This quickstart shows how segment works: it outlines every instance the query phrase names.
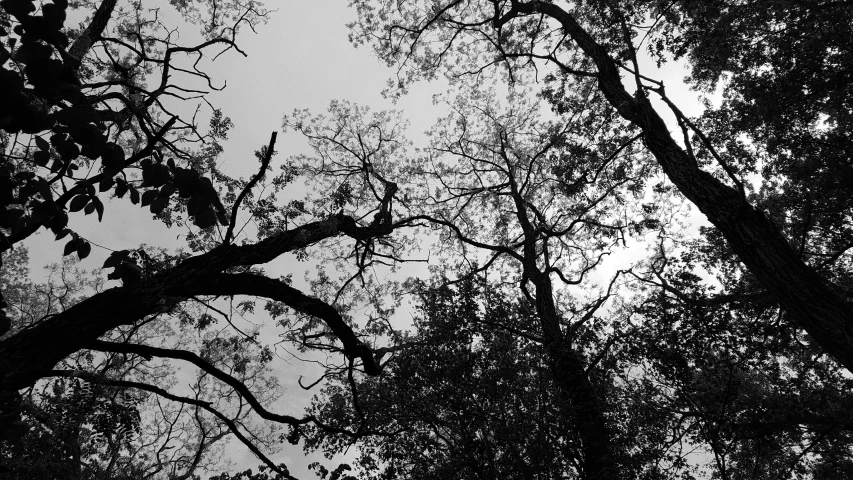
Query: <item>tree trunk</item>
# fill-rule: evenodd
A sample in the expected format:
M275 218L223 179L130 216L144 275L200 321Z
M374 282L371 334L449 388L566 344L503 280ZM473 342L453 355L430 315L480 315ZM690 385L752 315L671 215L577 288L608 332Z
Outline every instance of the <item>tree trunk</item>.
M556 382L560 389L562 399L561 406L564 412L570 415L581 439L582 467L581 478L585 480L610 480L619 478L618 472L611 446L609 429L596 392L587 374L583 357L571 346L571 340L565 337L560 328L559 318L553 299L552 285L549 277L537 271L530 275L533 282L536 286L536 309L542 326L550 368Z
M117 0L103 0L100 4L88 26L73 43L68 50L69 55L77 62L73 66L75 70L78 70L83 60L90 50L95 41L99 39L103 33L116 5Z

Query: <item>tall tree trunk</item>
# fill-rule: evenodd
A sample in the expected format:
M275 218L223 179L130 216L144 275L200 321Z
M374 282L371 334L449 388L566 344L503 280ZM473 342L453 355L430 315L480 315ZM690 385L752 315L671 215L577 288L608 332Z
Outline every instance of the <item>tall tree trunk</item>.
M516 209L516 216L523 233L523 245L521 259L524 275L535 287L535 305L549 362L549 367L560 390L561 408L573 421L581 441L581 479L586 480L609 480L619 478L618 471L612 449L609 429L595 389L588 376L583 355L572 347L572 340L563 330L554 299L553 287L547 265L541 271L537 263L541 256L536 247L540 239L541 230L533 224L528 216L528 204L515 178L516 170L506 153L507 148L501 136L501 156L506 163L507 179ZM547 243L542 248L547 249Z
M646 144L671 181L708 219L724 236L732 249L751 272L774 296L799 327L805 329L819 345L840 363L853 373L853 307L841 290L808 267L790 246L777 227L761 212L748 203L735 188L726 185L699 167L671 136L665 123L644 95L633 96L625 90L617 67L607 50L587 33L571 15L557 5L540 1L515 3L512 11L497 23L508 21L519 13L541 13L558 21L565 31L597 65L599 89L622 117L634 123L643 131Z
M536 309L542 327L549 363L549 367L560 390L562 400L561 407L571 417L581 439L582 467L581 478L585 480L609 480L619 478L618 471L612 449L610 434L598 395L587 374L583 356L572 346L571 339L565 337L561 330L559 318L553 298L553 293L550 278L537 270L527 272L536 287Z

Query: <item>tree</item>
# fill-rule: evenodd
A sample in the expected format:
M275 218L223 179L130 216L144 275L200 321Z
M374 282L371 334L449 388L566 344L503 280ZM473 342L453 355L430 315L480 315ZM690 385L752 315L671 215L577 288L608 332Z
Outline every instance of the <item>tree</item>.
M325 388L313 407L313 413L329 423L354 430L362 421L362 414L372 429L400 432L392 438L368 437L359 442L358 464L363 475L375 478L449 479L456 478L563 478L574 473L579 458L571 427L565 423L558 410L557 389L548 367L540 338L530 334L525 337L513 332L529 330L537 321L533 306L526 302L510 303L499 293L488 291L482 280L468 277L455 288L447 286L431 290L421 285L417 329L407 341L410 346L398 354L382 376L363 379L357 383L358 404L351 403L351 386L345 378ZM345 439L321 431L304 429L299 433L307 437L306 449L320 448L336 454L351 444Z
M42 380L22 394L21 408L27 430L19 441L0 444L0 457L12 478L32 479L43 478L188 478L219 463L216 454L221 442L230 432L228 424L197 405L163 402L158 397L132 387L133 383L165 389L175 385L178 375L194 380L190 393L195 401L210 398L215 409L226 414L227 421L243 425L256 441L268 445L276 443L275 430L259 424L250 417L251 409L240 406L227 386L220 385L203 370L189 376L168 362L120 353L80 351L63 360L56 377ZM264 406L281 393L274 378L270 377L267 365L272 356L268 350L260 348L252 337L233 337L215 325L207 307L187 305L176 313L179 320L167 316L149 318L143 323L111 331L101 342L105 347L125 343L172 351L196 348L210 365L231 375L258 394L258 398ZM93 290L100 290L104 283L95 272L82 272L68 256L63 265L52 265L49 284L35 285L29 282L26 270L26 251L18 246L3 266L6 291L12 293L13 333L36 323L48 315L60 313ZM111 381L125 386L110 386Z
M595 367L608 350L607 334L596 320L596 313L612 295L612 284L575 305L560 310L552 277L567 286L581 284L611 249L632 232L638 234L656 223L653 209L626 202L626 198L638 197L650 175L650 164L631 148L637 138L626 136L623 129L608 122L610 108L591 101L594 91L578 91L576 117L566 123L541 120L538 105L526 103L524 96L510 96L509 106L503 109L490 91L464 91L448 101L452 113L432 130L434 143L426 153L407 162L390 162L388 156L368 157L371 174L380 179L404 177L400 225L428 224L442 233L443 268L463 276L494 268L502 274L507 283L518 285L536 311L534 333L541 340L551 373L559 388L561 412L577 432L580 450L578 470L583 478L616 478L619 453L614 450L612 429L605 417L603 390L610 388L610 372ZM359 124L357 108L343 108L337 103L330 108L333 118L300 116L286 120L309 135L318 151L353 150L340 125ZM334 161L322 162L331 182L353 181L352 174L365 166L358 155L337 155ZM631 325L621 323L618 317L608 325L616 336ZM370 191L367 179L353 186L353 191ZM394 135L384 135L385 143L395 143ZM482 267L469 270L484 255ZM395 124L383 114L372 117Z
M329 337L329 346L347 357L350 366L376 375L379 371L371 349L333 306L300 292L281 279L266 276L256 265L343 235L362 243L389 235L395 227L391 215L392 183L375 204L379 214L373 223L341 211L309 220L305 211L255 207L274 205L275 194L294 179L290 169L270 179L265 179L274 154L276 135L257 154L261 168L249 181L229 179L214 168L230 121L214 109L208 134L173 112L167 99L185 100L205 93L191 84L194 79L216 89L207 73L177 61L183 55L199 57L214 46L236 49L235 36L240 25L251 27L263 20L265 13L256 2L175 2L176 8L202 24L205 39L195 46L175 45L172 33L157 20L157 10L147 10L137 1L124 8L114 1L73 4L92 16L81 29L65 28L67 2L59 1L37 7L29 0L11 0L2 2L2 82L11 99L0 107L4 149L0 173L2 193L0 247L5 253L43 226L61 238L71 235L64 252L85 258L92 246L69 226L69 212L105 214L100 195L110 192L145 206L165 222L190 223L197 227L189 244L194 253L154 254L144 249L115 251L104 266L113 269L108 278L122 281L122 286L91 292L69 307L37 318L27 327L10 331L0 341L0 428L14 444L27 434L27 404L19 392L31 390L44 378L66 378L68 388L79 384L78 377L110 392L131 388L213 416L279 475L287 475L286 470L270 461L238 421L248 408L265 420L294 425L316 422L314 418L275 414L264 407L268 386L258 385L259 393L244 374L247 362L219 365L214 353L238 341L222 334L194 352L175 345L153 346L118 334L136 329L151 319L188 312L186 303L200 302L213 308L216 298L246 295L269 299L316 320L305 329ZM241 408L235 418L219 410L215 399L176 393L149 381L89 374L86 369L62 368L62 362L89 351L103 352L109 357L127 358L136 364L147 358L187 361L200 370L199 380L219 387L197 389L232 396ZM252 206L252 218L267 223L285 211L289 223L257 231L234 229L244 202ZM61 391L35 408L67 402L66 393ZM269 188L265 196L253 199L253 189L260 184ZM210 319L197 312L187 316L199 326ZM145 85L153 77L159 83L152 89Z
M800 343L798 330L784 325L761 329L761 323L778 316L771 296L755 289L755 280L743 275L712 230L705 241L690 246L704 254L685 257L684 265L702 265L719 272L723 293L714 295L688 267L673 268L668 256L673 227L662 220L671 212L660 212L668 193L662 185L648 185L656 170L641 149L630 148L642 136L612 119L616 109L595 101L596 85L564 86L545 95L550 101L558 97L561 116L554 123L538 120L536 107L524 107L512 94L504 112L494 102L495 95L479 77L474 94L457 85L460 95L449 102L453 113L432 130L432 148L404 162L373 162L370 166L384 178L409 178L411 183L399 185L410 222L426 222L442 231L443 268L456 277L495 269L505 284L520 286L537 312L532 318L539 340L556 351L545 349L556 384L566 396L559 402L578 441L576 476L583 478L693 478L702 467L722 478L778 478L808 472L815 476L839 474L847 469L846 449L850 443L845 414L838 412L849 385L834 363L823 361L812 345ZM430 441L404 429L393 414L415 389L404 378L368 380L361 390L352 379L343 377L318 400L316 410L346 425L401 431L377 449L375 443L359 441L384 461L364 466L393 478L432 474L432 470L458 472L462 467L438 455L401 461L393 452L408 451L420 456ZM658 230L661 248L642 270L622 273L655 289L648 299L628 295L625 312L642 318L624 324L604 303L613 296L610 289L579 308L559 299L549 277L570 284L581 283L606 250L634 230ZM343 126L358 122L334 106L332 120L302 116L286 121L307 133L320 151L343 149L338 138ZM451 368L426 363L430 383L418 385L425 398L435 398L439 412L465 410L464 404L451 404L452 394L430 396L444 380L463 393L469 385L446 374ZM494 461L476 441L459 441L455 459L469 459L464 468L488 465ZM351 181L362 164L346 162L346 156L326 166L333 182ZM431 338L420 355L442 357L442 344ZM335 452L350 446L324 436L316 444ZM707 467L689 456L691 451L705 452L712 461ZM387 364L403 370L408 355L403 352ZM511 443L497 440L490 445L496 452L512 449ZM417 421L430 423L429 411L406 424L417 431ZM501 414L500 406L486 414L470 413L481 418ZM792 404L809 413L788 416ZM651 192L659 196L652 203L641 202ZM568 261L571 251L579 251L579 261ZM779 343L761 349L768 337ZM791 390L792 396L769 393ZM462 359L454 367L466 371ZM464 427L453 425L464 438ZM479 472L487 478L495 472Z
M822 357L814 345L801 342L796 331L777 321L770 323L753 309L723 304L689 303L653 288L635 315L642 318L629 336L612 343L604 368L619 379L610 389L599 390L620 458L620 474L627 478L669 479L722 478L840 478L849 475L850 417L845 406L849 401L850 381L832 361ZM349 429L364 428L397 432L391 437L368 437L357 440L359 473L367 478L577 478L582 456L577 428L560 413L559 387L548 366L541 339L535 335L536 311L527 300L511 301L513 289L480 279L467 278L450 288L445 278L433 289L422 286L414 334L406 338L407 347L390 359L382 376L353 381L342 375L316 397L312 412L329 423ZM337 454L354 446L351 440L311 428L299 430L309 448ZM694 296L702 289L680 264L679 286Z
M0 110L4 131L1 240L5 253L43 226L67 241L65 254L89 255L88 241L68 226L68 212L103 213L102 192L138 201L165 222L195 225L186 250L168 254L144 248L114 252L104 265L123 286L87 293L83 299L17 329L9 317L0 342L0 427L14 450L28 434L41 441L26 422L42 411L58 411L72 438L88 424L80 418L107 418L106 423L136 425L100 401L129 388L214 417L266 463L262 473L240 472L232 478L290 477L262 452L268 445L239 420L248 407L261 419L292 426L291 442L307 431L332 449L372 437L409 441L394 418L365 408L399 404L400 371L434 376L432 383L401 384L428 402L439 378L460 382L447 365L465 370L476 356L511 363L525 344L552 381L550 421L566 431L548 444L513 448L504 434L489 439L463 431L462 458L440 457L440 468L467 468L479 475L522 475L525 460L477 472L477 460L561 453L547 469L581 478L692 478L706 469L719 478L783 477L801 473L828 477L849 471L849 416L839 407L848 401L846 377L788 322L805 329L818 345L847 367L852 366L845 285L849 282L848 207L832 203L845 197L847 97L813 77L783 98L814 108L801 118L784 109L774 121L763 119L770 90L822 67L844 79L845 44L823 33L800 45L798 39L816 24L843 33L847 7L770 5L760 10L734 8L713 19L693 2L591 3L563 6L549 2L390 2L356 2L360 17L354 39L373 42L384 59L402 62L399 90L418 78L445 72L454 83L446 101L451 113L433 129L430 148L413 153L402 136L400 115L334 102L326 119L297 111L284 125L306 137L316 153L294 158L268 178L278 135L256 153L261 168L248 180L230 179L215 168L230 121L214 109L208 136L169 112L163 98L193 86L170 82L174 56L233 44L237 27L263 18L255 3L213 3L198 46L178 47L139 16L122 16L115 2L102 2L81 30L63 29L65 4L6 0L2 77L14 99ZM243 336L218 332L197 345L157 344L129 335L156 318L208 328L211 310L226 318L253 310L254 300L239 297L258 297L296 348L329 354L321 380L331 379L330 402L301 418L269 411L244 368L264 363L239 353ZM476 275L524 314L474 315L477 292L468 286L457 307L473 322L500 322L488 329L456 324L408 338L388 321L403 287L376 272L396 269L414 249L414 231L434 234L442 281L463 285ZM745 74L733 78L727 103L694 120L680 113L661 84L639 72L634 33L648 16L653 53L694 58L697 80L712 84L726 69L705 24L746 19L723 38L738 47L735 58ZM189 362L199 371L197 390L177 393L151 379L92 374L96 366L67 364L90 353L142 365L147 358ZM659 175L664 175L715 224L696 245L685 244L666 205L677 201ZM323 260L308 295L259 267L288 253ZM650 239L659 244L648 260L596 283L591 279L605 256L630 239ZM760 30L789 18L795 26L772 43L780 52L769 61L747 43ZM283 197L298 171L308 173L316 191L304 202ZM685 139L675 141L649 98L657 95L672 112ZM397 476L396 454L415 451L389 443L384 463L365 467ZM454 294L440 288L426 304L459 322L466 317L440 303ZM453 407L487 419L504 403L473 407L457 397ZM756 192L744 176L762 167L769 184ZM196 453L222 432L199 420L202 435ZM481 350L461 347L476 331L491 345ZM496 372L476 371L483 386L508 381ZM805 182L816 192L800 194L773 182ZM684 451L696 448L714 459L700 467ZM438 471L407 458L409 471L428 476ZM56 392L25 397L55 377ZM80 391L89 383L101 389L88 405ZM160 75L160 87L146 89L148 69ZM184 129L209 142L194 151ZM343 466L318 473L335 479L349 474ZM789 416L774 403L809 407ZM436 361L418 366L404 363L418 354ZM787 127L796 127L797 141L778 140ZM550 114L529 95L534 88L551 107ZM215 400L228 397L239 406L236 414ZM215 399L200 395L202 380L210 383ZM702 277L718 276L719 294ZM325 273L328 266L341 267L339 279ZM13 301L21 290L2 285ZM430 433L414 439L417 446L430 442ZM390 378L368 379L391 367ZM691 247L703 253L676 259ZM487 74L492 66L502 67L500 77ZM818 52L821 62L800 62ZM238 307L218 308L237 297ZM627 88L618 68L630 73ZM762 350L763 337L777 342ZM758 326L776 317L772 329Z
M91 12L91 20L78 30L65 28L67 1L44 5L38 15L32 0L10 0L4 3L1 34L12 50L2 49L4 90L10 91L10 101L3 105L3 131L15 137L3 136L4 156L4 214L2 227L12 231L2 236L3 250L23 240L43 226L61 237L70 234L74 238L65 247L85 258L90 247L67 227L69 212L83 211L104 216L104 206L98 194L112 190L119 199L128 193L134 205L142 201L137 186L146 187L144 206L153 205L151 213L160 214L176 191L187 201L188 214L197 226L208 227L218 219L225 222L225 211L213 186L198 174L211 171L210 159L222 150L215 141L225 137L231 121L214 110L209 133L203 133L194 120L188 121L172 111L184 101L204 97L205 91L194 87L193 82L202 81L207 89L216 89L209 75L197 67L189 69L180 57L196 57L196 64L210 48L238 49L234 41L241 24L253 28L267 13L254 1L209 5L209 19L201 15L193 1L177 4L190 17L204 22L207 39L194 47L174 44L173 33L158 19L159 11L145 9L138 3L124 6L115 1L74 5L83 13ZM149 90L147 82L156 71L160 83ZM203 144L203 150L194 152L187 147L195 143ZM128 174L141 169L142 183ZM57 181L65 187L60 194L53 193ZM96 167L83 174L83 167Z
M633 302L646 320L631 341L619 346L617 356L640 367L629 388L640 401L635 404L638 411L658 412L676 440L670 448L702 451L709 464L706 468L717 473L719 478L835 478L848 476L850 433L847 413L840 406L848 402L851 386L844 370L799 329L784 320L784 315L769 296L763 301L738 293L718 294L692 271L695 264L717 260L718 250L696 240L692 249L677 257L669 257L662 250L649 266L649 275L641 281L649 286L643 302Z
M443 72L452 79L481 78L490 67L500 67L509 81L524 81L527 72L544 68L552 86L545 91L558 113L564 110L561 93L591 83L643 141L671 182L708 218L760 287L771 293L791 318L847 369L853 369L853 308L848 300L849 268L847 227L837 214L845 207L831 201L845 190L831 176L848 171L845 160L849 155L849 88L834 89L848 76L851 6L835 2L776 3L762 2L743 6L736 2L716 2L712 5L684 2L588 2L569 6L547 1L435 1L424 7L418 2L358 2L359 19L352 33L356 43L371 43L381 58L400 65L399 89L418 78L432 78ZM723 73L732 77L726 84L728 100L718 110L709 110L703 123L686 118L666 95L663 83L649 78L638 69L637 50L646 39L658 58L687 56L699 88L713 86ZM814 204L815 193L773 195L777 178L828 194L826 203ZM655 95L675 117L683 136L682 144L673 137L651 99ZM763 163L766 183L758 193L750 194L745 175ZM832 173L827 177L800 168L808 158ZM763 34L768 40L757 45L752 39ZM746 134L748 142L727 135ZM827 229L825 236L809 233Z

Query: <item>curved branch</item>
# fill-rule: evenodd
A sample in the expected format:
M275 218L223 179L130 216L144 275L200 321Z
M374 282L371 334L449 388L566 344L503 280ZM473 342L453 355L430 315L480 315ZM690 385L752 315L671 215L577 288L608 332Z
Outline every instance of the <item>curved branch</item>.
M33 385L44 372L53 368L59 361L120 325L132 324L149 316L171 311L179 302L196 295L257 295L291 304L295 308L324 320L333 332L341 338L346 355L363 359L366 374L379 374L369 347L360 342L350 328L333 307L305 295L280 281L258 276L217 275L233 267L266 263L284 254L342 234L358 240L376 238L389 234L397 227L385 219L377 225L361 226L351 217L340 214L287 231L281 232L255 244L241 245L221 245L206 253L189 259L133 284L102 291L27 330L0 341L0 390L16 390Z
M281 302L297 311L323 320L330 329L343 345L344 354L350 359L358 358L362 360L365 373L372 375L378 375L381 371L374 358L372 350L359 339L337 310L332 306L316 298L309 296L279 280L252 274L243 273L241 274L221 274L212 276L192 287L198 290L198 294L227 296L234 295L255 295Z
M136 344L111 342L100 340L95 340L86 346L91 349L106 352L129 353L147 357L157 357L178 359L189 362L236 390L263 419L294 425L299 425L311 422L312 418L299 419L288 415L283 415L270 412L261 404L244 383L219 369L193 352L175 349L168 349Z
M178 396L158 387L138 382L108 379L85 372L66 370L50 370L45 376L82 378L90 382L119 387L132 388L151 392L169 400L199 407L209 412L221 420L241 442L272 470L290 480L297 480L276 465L253 444L239 429L235 422L211 406L209 402L187 397Z

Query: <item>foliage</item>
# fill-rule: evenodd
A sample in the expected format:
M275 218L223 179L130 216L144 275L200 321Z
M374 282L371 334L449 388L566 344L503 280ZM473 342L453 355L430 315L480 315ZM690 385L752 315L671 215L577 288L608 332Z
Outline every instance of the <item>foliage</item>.
M88 255L92 246L67 226L70 212L97 213L99 220L104 216L103 196L112 193L161 215L177 192L179 206L199 229L229 222L216 188L202 173L218 174L204 158L219 154L218 141L225 138L231 121L214 109L208 134L174 114L166 99L188 100L185 93L205 94L171 82L175 74L204 81L215 90L206 72L186 70L180 56L201 57L205 51L218 46L239 51L233 38L241 24L253 25L263 20L265 12L254 2L212 6L211 20L204 25L210 38L196 46L177 45L163 23L137 3L118 8L115 0L96 5L73 3L74 15L93 9L89 25L77 32L64 26L69 6L67 1L46 4L37 9L31 0L11 0L3 2L0 35L5 44L0 51L0 77L8 99L0 112L4 158L0 171L0 187L4 193L0 205L0 226L10 234L0 232L0 248L5 250L44 226L60 238L72 235L65 247L65 255L76 252L81 259ZM198 12L196 2L181 2L180 9ZM162 80L151 89L146 82L157 72ZM200 152L188 148L194 141L205 145ZM233 25L221 23L229 18ZM68 35L77 35L72 43Z
M577 455L570 432L562 421L554 401L556 386L552 383L541 344L512 334L536 320L530 305L509 303L498 293L484 291L482 283L468 280L455 289L447 287L422 292L415 332L405 341L411 346L394 356L385 375L375 379L365 379L357 384L357 406L347 379L343 378L326 388L313 406L315 412L330 423L350 428L373 428L395 433L392 437L378 436L360 442L358 465L362 475L374 478L563 478L572 471L571 462ZM336 453L348 448L349 441L315 430L302 433L307 436L306 449L319 448Z
M852 242L846 217L851 208L850 178L853 174L849 160L851 148L851 99L853 95L849 82L851 53L850 5L824 2L796 3L755 2L743 5L719 3L679 2L667 14L668 19L657 38L660 52L686 55L692 72L691 84L708 91L716 84L721 84L724 97L720 105L707 108L699 121L735 171L761 175L760 187L752 200L766 210L805 261L827 278L845 289L851 285L849 259L842 258Z
M106 384L106 381L138 382L163 388L174 385L179 375L195 379L195 395L212 398L218 409L229 413L252 429L258 439L270 438L274 430L252 424L246 409L235 407L232 392L219 386L202 372L192 375L164 362L118 354L83 351L68 358L59 365L77 376L46 379L23 393L21 411L26 433L18 440L0 444L0 457L6 467L14 471L9 478L35 479L46 478L128 478L153 477L186 478L215 466L224 467L216 456L228 431L227 426L198 408L190 409L162 403L143 390ZM244 384L261 392L260 397L266 404L279 393L278 384L268 371L269 353L242 338L229 338L221 331L202 334L208 327L185 325L177 331L170 327L168 318L152 319L131 329L120 329L106 339L180 350L201 342L205 358L212 364L235 375ZM82 272L68 259L61 265L52 265L48 283L43 285L30 283L25 266L14 258L26 258L26 251L19 246L14 251L19 253L3 266L4 279L8 279L7 292L20 292L13 304L13 333L69 308L103 283L91 272ZM180 314L191 319L205 316L196 308L185 307ZM193 329L197 329L198 340L193 341Z
M104 213L104 195L131 198L168 225L194 223L187 240L190 252L173 253L142 247L115 251L107 260L108 280L121 280L121 287L67 279L78 291L55 296L53 285L43 299L38 288L23 296L24 287L6 284L0 356L0 426L4 442L3 468L17 475L54 475L67 466L80 475L123 475L124 469L147 475L188 478L214 464L217 441L232 435L244 444L276 475L288 475L262 451L275 451L276 425L317 423L313 417L299 418L266 410L279 386L265 371L273 355L268 345L259 345L257 330L246 332L234 324L234 317L251 310L252 301L241 301L237 310L225 304L236 295L261 296L313 319L303 331L328 330L327 349L344 354L350 369L359 367L372 374L380 373L371 348L333 306L306 294L257 267L287 253L306 249L341 234L373 248L373 239L391 234L390 202L394 183L379 200L381 214L371 223L344 213L301 218L309 213L299 201L282 207L288 224L269 227L278 209L276 194L295 177L293 167L270 179L265 178L275 152L276 134L257 153L260 170L248 180L230 179L216 168L231 121L219 110L212 109L208 133L203 133L193 116L182 119L180 102L204 99L205 90L218 89L197 62L212 49L237 50L235 36L240 26L255 27L267 15L257 2L171 2L175 8L202 26L205 39L194 45L179 45L176 31L159 18L159 9L145 9L140 2L60 2L39 7L27 0L2 1L3 74L15 103L3 104L2 166L2 252L11 269L17 269L25 259L15 247L43 227L68 240L63 253L85 258L92 248L88 240L68 226L68 212ZM123 391L132 391L139 400L127 410L138 413L138 437L129 441L110 432L126 431L124 416L109 410ZM58 458L41 474L19 454L28 447L36 456L50 431L69 431L46 458ZM175 386L173 362L191 363L190 385ZM89 18L77 29L66 26L66 8ZM251 215L245 225L235 229L235 220L245 207ZM88 435L95 420L105 423L103 435ZM75 392L88 384L94 393L89 402ZM256 424L255 415L272 423ZM257 230L248 224L260 219Z
M64 27L66 4L3 0L1 74L12 100L0 110L4 156L0 171L0 242L10 280L0 280L5 300L0 349L0 421L6 462L20 472L37 470L27 453L44 451L51 470L35 474L126 475L143 470L187 478L200 470L218 440L232 434L263 461L263 469L216 476L221 479L291 478L288 470L263 454L276 448L275 424L289 425L288 441L332 455L359 447L357 468L313 466L320 478L351 479L355 474L383 478L836 478L850 476L853 421L849 414L853 352L850 203L850 6L841 2L724 1L357 1L352 36L399 70L387 93L400 96L416 80L447 77L451 90L438 98L449 113L432 128L428 145L412 149L400 112L377 112L336 100L325 117L298 110L284 119L284 130L304 135L314 153L294 156L270 179L277 134L256 153L260 169L248 180L229 179L215 167L230 120L214 108L207 135L175 113L165 100L194 94L193 80L215 88L205 72L170 83L181 55L199 56L213 46L232 49L239 25L254 26L266 13L253 2L170 2L202 27L203 42L181 47L134 2L123 10L113 1L72 4L94 13L79 30ZM144 248L115 251L104 264L120 288L92 281L89 290L35 300L42 290L24 279L25 253L14 247L43 226L67 241L64 252L85 258L91 247L68 223L68 212L104 215L103 194L109 193L142 204L168 225L194 223L185 252L170 253ZM265 373L273 351L233 325L234 315L253 314L258 296L285 344L320 364L322 389L308 414L299 418L266 409L278 384ZM644 48L658 61L684 60L693 71L689 83L707 95L720 86L722 101L704 101L700 116L688 118L638 58ZM290 276L268 276L261 267L289 253L318 263L306 294ZM389 278L421 252L427 252L436 286ZM406 295L415 292L420 302L413 334L393 323ZM646 257L611 269L607 257L639 242L649 247ZM191 362L195 381L184 391L169 383L172 361ZM691 203L710 221L695 238L683 226ZM298 199L286 188L302 173L313 191ZM135 452L140 438L167 439ZM162 455L178 439L184 447Z
M454 83L475 83L495 71L508 81L541 89L539 77L546 83L543 93L559 115L573 115L562 103L563 94L591 80L604 98L640 136L670 182L705 215L760 286L773 294L790 316L848 369L853 368L847 320L853 314L846 293L849 247L844 227L847 196L834 180L846 176L847 113L845 91L831 88L832 83L846 75L846 68L837 63L847 55L845 30L849 28L850 6L835 2L762 2L745 6L738 2L715 2L711 8L700 2L588 2L567 5L537 1L486 2L474 0L430 3L425 9L421 2L358 2L359 20L353 26L353 40L372 44L381 58L400 66L397 86L401 91L414 80L444 74ZM641 72L636 53L647 39L658 58L685 56L697 65L694 78L707 85L729 71L735 72L725 84L728 99L720 109L707 108L705 118L688 119L667 95L664 83ZM748 173L759 169L767 182L762 191L752 193ZM810 203L806 187L819 186L827 204ZM662 113L674 115L677 128L675 137L662 119ZM771 102L791 111L777 116L763 108ZM799 117L797 105L814 92L813 102ZM816 145L835 150L833 154L812 156ZM755 42L755 35L765 35L769 42ZM662 109L652 102L653 97L662 101Z

